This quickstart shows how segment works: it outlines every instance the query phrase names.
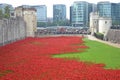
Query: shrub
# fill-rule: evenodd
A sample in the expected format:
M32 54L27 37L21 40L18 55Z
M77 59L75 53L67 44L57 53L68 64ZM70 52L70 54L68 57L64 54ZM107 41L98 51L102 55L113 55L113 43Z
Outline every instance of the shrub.
M100 33L96 33L94 34L96 38L103 40L104 36L104 34Z

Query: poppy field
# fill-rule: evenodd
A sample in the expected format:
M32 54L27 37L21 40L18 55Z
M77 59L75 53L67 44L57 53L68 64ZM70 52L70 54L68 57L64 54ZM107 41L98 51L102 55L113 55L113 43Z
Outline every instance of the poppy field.
M59 37L54 37L36 38L28 38L3 46L0 47L0 80L120 80L120 70L118 69L104 69L104 68L106 65L102 63L95 63L79 61L75 58L70 59L66 58L54 58L51 56L55 55L69 54L75 54L77 53L82 54L90 47L85 45L82 37L66 36L67 37L63 36Z

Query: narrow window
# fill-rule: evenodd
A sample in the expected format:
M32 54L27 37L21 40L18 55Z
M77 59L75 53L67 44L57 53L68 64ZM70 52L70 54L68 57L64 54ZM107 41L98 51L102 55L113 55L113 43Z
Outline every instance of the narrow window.
M105 21L105 24L107 24L107 21Z

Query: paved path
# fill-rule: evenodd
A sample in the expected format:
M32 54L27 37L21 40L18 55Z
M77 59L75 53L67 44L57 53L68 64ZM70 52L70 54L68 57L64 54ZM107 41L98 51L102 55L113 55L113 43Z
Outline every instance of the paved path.
M88 35L88 39L93 40L107 44L114 47L120 48L120 44L113 43L106 41L101 40L94 37L95 36Z

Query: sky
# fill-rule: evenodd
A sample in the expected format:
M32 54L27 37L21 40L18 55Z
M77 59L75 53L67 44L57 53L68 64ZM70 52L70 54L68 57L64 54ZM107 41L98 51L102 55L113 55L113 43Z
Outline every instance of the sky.
M102 1L107 1L105 0L0 0L0 3L5 3L13 5L13 7L16 7L22 5L46 5L47 7L47 17L52 17L53 15L53 4L65 4L66 6L67 12L66 16L67 14L67 18L69 18L69 8L73 3L75 1L86 1L90 3L96 3ZM120 2L119 0L106 0L108 1L117 3Z

